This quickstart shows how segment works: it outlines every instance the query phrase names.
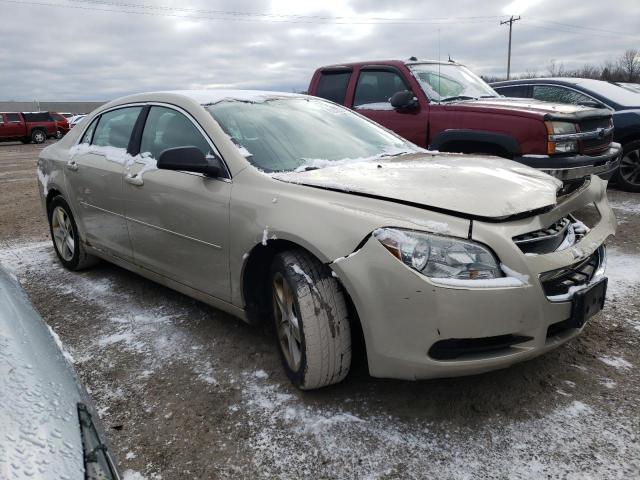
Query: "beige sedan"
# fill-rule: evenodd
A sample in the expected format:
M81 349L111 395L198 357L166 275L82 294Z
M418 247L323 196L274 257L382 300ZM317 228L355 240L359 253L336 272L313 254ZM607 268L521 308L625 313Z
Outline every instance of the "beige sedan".
M251 322L273 322L285 371L295 385L307 390L342 381L350 369L353 339L363 337L369 369L372 376L411 379L462 375L502 368L540 354L576 336L603 305L606 289L604 241L615 232L615 220L606 198L606 183L595 176L574 187L569 195L557 196L562 183L550 176L505 159L427 152L355 113L325 100L301 95L245 91L182 91L136 95L116 100L91 113L61 141L42 150L38 165L38 176L55 249L62 264L72 270L84 269L102 258ZM577 212L589 205L597 213L586 226Z

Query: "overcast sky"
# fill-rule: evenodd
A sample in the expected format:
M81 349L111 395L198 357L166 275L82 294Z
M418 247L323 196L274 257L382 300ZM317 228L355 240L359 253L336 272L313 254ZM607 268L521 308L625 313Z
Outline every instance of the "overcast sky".
M253 88L292 91L305 89L316 66L356 60L419 57L438 58L438 43L443 60L449 55L483 75L505 75L509 27L498 25L512 13L523 17L514 24L512 67L514 73L529 71L545 72L551 58L569 67L615 59L627 48L640 48L640 0L488 0L408 1L348 0L297 1L291 0L188 0L174 3L164 0L0 0L0 100L107 100L133 92L166 89L207 88Z

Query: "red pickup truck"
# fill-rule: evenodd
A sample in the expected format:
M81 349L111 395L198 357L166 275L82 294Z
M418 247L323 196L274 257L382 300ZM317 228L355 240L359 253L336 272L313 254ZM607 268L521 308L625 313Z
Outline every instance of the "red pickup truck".
M0 141L14 141L18 140L24 143L34 142L35 143L44 143L48 138L57 136L59 131L56 123L48 112L21 113L13 112L0 112Z
M377 61L343 64L321 67L314 73L308 90L309 94L325 98L348 107L386 127L418 145L440 151L491 154L511 159L542 170L570 184L581 183L587 175L595 174L608 179L614 174L619 165L621 150L620 145L612 142L613 134L612 116L609 110L531 100L502 97L480 78L464 66L455 62L418 61L413 57L408 61Z

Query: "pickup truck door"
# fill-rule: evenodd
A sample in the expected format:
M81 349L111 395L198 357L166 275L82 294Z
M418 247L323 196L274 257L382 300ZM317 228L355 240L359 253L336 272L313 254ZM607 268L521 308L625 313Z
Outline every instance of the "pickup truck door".
M0 115L0 138L17 138L26 136L26 127L21 115L18 113L4 113Z
M153 105L149 110L141 137L138 160L131 166L124 179L124 195L126 219L133 249L134 262L140 266L192 288L229 302L231 295L229 277L229 210L232 184L226 172L219 178L211 178L198 173L155 169L155 161L165 149L186 146L196 146L206 154L218 155L215 148L206 135L186 111L173 106Z
M397 92L405 90L414 91L410 85L403 76L401 72L394 67L383 66L375 67L362 67L358 73L352 101L350 106L357 112L391 130L410 141L422 147L427 147L427 135L429 118L428 107L419 105L415 109L400 111L393 108L389 102L390 97ZM420 98L417 94L415 98Z
M84 133L79 145L73 148L72 153L65 167L65 178L72 208L88 243L94 247L107 253L132 262L132 251L124 215L123 200L123 180L126 164L132 159L127 153L128 144L136 121L143 108L142 106L131 106L107 111L94 120Z

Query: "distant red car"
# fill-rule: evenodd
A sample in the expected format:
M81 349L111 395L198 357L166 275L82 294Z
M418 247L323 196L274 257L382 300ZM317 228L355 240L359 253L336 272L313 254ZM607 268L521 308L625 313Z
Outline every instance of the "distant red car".
M0 112L0 141L14 141L18 140L24 143L44 143L48 138L58 136L58 127L55 121L48 112L34 112L30 113L8 112Z
M509 158L548 173L566 182L577 184L591 173L609 179L618 168L621 151L620 144L612 143L613 131L611 110L502 97L480 78L463 65L453 62L418 61L413 58L406 62L397 60L363 62L320 67L314 74L308 90L309 95L319 96L343 105L394 131L417 145L439 151L489 154Z
M56 134L56 138L62 138L70 129L69 121L66 117L59 113L55 112L50 112L51 117L53 118L56 124L57 129Z

